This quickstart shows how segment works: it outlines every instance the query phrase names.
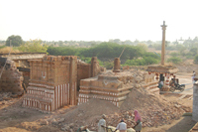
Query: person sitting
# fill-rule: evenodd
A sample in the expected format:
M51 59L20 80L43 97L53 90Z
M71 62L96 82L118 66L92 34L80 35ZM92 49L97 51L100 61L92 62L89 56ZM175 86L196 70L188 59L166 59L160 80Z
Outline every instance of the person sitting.
M175 78L175 75L171 80L170 85L176 87L180 84L179 83L178 84L179 80Z

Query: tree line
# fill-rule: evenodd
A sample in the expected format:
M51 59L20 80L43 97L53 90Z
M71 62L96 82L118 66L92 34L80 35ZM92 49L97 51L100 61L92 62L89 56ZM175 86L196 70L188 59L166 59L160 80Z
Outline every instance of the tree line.
M93 41L86 44L90 46L75 46L79 41L59 41L57 45L52 44L53 42L38 40L23 41L19 35L13 35L8 37L7 41L1 41L1 43L5 43L6 46L10 46L10 39L12 45L14 48L23 52L44 52L50 55L73 55L77 56L83 60L90 62L90 57L97 56L105 65L108 61L112 61L115 57L119 57L123 50L124 51L120 59L123 65L143 65L154 64L159 63L160 55L153 53L147 52L147 48L154 48L157 50L161 50L161 44L157 44L151 41L145 41L145 43L141 43L141 42L137 40L133 42L129 41L122 41L118 39L110 40L107 42ZM166 41L166 50L168 51L173 50L177 50L177 52L171 53L168 55L172 56L166 60L169 62L172 62L177 64L188 59L194 59L194 63L198 64L198 38L196 37L193 39L183 40L183 44L175 42L173 43ZM71 42L75 45L70 45L64 46L66 45L59 46L62 44L67 43ZM6 47L1 44L1 48ZM86 42L82 41L81 43L85 44Z

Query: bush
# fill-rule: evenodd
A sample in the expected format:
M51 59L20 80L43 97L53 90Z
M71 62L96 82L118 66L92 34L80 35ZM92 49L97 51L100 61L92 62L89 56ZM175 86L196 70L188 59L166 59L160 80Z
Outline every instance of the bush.
M106 62L108 61L104 62L104 67L107 69L112 69L114 67L114 63L112 62Z
M182 59L178 57L172 57L170 58L166 61L171 62L173 62L171 63L177 64L183 61L182 60Z
M179 53L175 52L171 52L173 53L170 53L170 56L174 57L179 56Z
M197 64L198 64L198 56L197 54L194 58L194 63Z
M124 65L135 66L146 65L155 64L159 63L160 59L158 56L152 53L152 54L149 53L148 55L143 57L143 58L134 59L130 60L128 59L124 64Z

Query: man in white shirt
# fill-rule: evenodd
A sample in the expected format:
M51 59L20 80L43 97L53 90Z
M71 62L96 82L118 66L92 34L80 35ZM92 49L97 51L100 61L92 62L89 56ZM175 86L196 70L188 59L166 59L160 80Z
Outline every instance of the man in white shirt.
M113 132L116 132L118 130L121 132L126 132L127 130L127 125L124 121L123 118L121 121L117 126L115 131Z
M98 132L106 132L106 123L105 118L106 120L106 115L104 113L102 116L102 119L99 120L98 127Z

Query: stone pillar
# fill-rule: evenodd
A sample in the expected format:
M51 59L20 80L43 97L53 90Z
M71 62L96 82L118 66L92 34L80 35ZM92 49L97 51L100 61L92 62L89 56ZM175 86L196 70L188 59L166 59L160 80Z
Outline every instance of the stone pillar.
M92 57L91 64L91 77L93 77L97 75L98 74L97 71L97 57Z
M162 32L162 43L161 56L161 65L164 65L165 57L165 33L167 25L165 25L165 21L163 21L163 25L161 25L163 31Z
M193 89L193 108L192 119L197 122L198 122L198 84L194 84Z
M120 72L120 58L115 58L114 61L114 67L113 72Z
M70 78L69 83L70 99L69 104L72 105L76 105L77 103L77 97L76 99L77 95L77 57L73 56L71 56L70 59L70 67L69 80Z

